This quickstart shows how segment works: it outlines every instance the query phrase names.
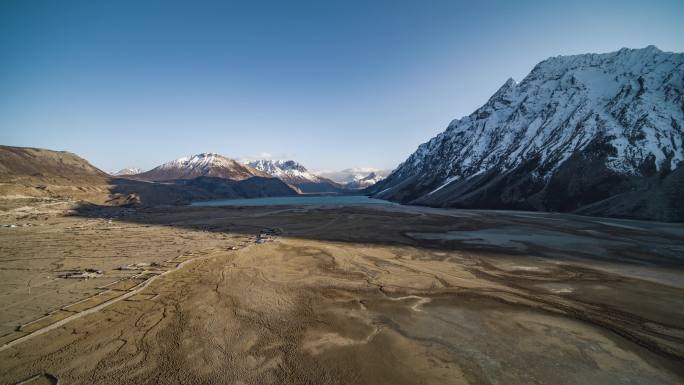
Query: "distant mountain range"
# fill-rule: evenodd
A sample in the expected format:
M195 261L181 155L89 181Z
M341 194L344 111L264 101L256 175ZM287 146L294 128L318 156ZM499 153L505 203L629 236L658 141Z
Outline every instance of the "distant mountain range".
M341 180L341 183L309 171L301 164L293 160L259 160L242 163L218 154L210 153L202 153L171 161L145 172L137 168L127 168L111 174L115 176L129 177L137 180L160 181L190 179L202 176L217 177L226 179L237 180L255 176L278 178L299 192L304 193L343 193L368 187L383 179L383 175L388 175L388 171L372 169L346 169L332 174Z
M125 168L118 171L111 174L111 175L116 176L121 176L134 175L139 174L143 172L143 170L139 168Z
M365 191L375 197L404 203L444 207L562 211L595 215L684 221L684 172L681 163L684 158L684 53L664 53L652 45L643 49L624 49L611 53L553 57L540 63L519 84L510 79L480 108L468 116L452 121L444 132L423 144L384 180Z
M360 177L345 184L345 187L349 189L362 189L367 188L374 185L384 179L386 177L378 175L374 172L370 172L369 174L364 177Z
M367 167L358 167L354 168L349 168L338 171L323 171L316 173L321 176L328 178L341 185L348 190L359 190L369 187L383 179L390 174L391 170L385 170Z
M314 174L310 172L302 165L292 160L259 160L257 161L249 162L248 166L272 176L278 178L293 187L304 193L336 193L345 192L345 187L329 179Z
M72 153L30 148L0 146L0 195L71 198L100 204L117 205L140 205L185 204L193 201L230 198L244 198L297 195L298 193L287 184L262 172L215 154L202 154L167 163L145 173L120 177L114 177L98 169L85 160Z
M200 176L221 178L233 180L242 180L256 176L267 178L271 176L264 172L243 164L234 160L215 153L202 153L200 154L180 158L163 164L148 171L132 175L137 179L152 181L162 181L186 179L192 179Z

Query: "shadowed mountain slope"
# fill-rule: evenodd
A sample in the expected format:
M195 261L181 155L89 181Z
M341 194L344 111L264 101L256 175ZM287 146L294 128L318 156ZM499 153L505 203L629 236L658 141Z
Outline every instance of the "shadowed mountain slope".
M611 53L553 57L538 64L521 83L509 79L484 105L469 116L452 121L444 132L422 145L387 178L366 191L375 197L406 203L442 207L531 210L573 212L596 215L677 221L683 221L684 178L679 168L684 156L684 54L663 52L650 45L643 49L624 49Z

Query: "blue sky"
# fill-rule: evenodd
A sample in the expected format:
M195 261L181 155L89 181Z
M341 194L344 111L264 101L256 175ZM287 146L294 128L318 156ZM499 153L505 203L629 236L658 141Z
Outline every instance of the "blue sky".
M666 51L684 51L684 1L438 1L186 1L97 1L5 0L0 3L0 143L73 151L108 172L128 166L147 168L187 154L210 151L237 158L266 156L294 158L312 169L340 169L353 166L395 167L422 143L443 130L450 120L469 114L480 105L509 77L521 80L539 60L560 54L613 51L622 47L639 48L653 44Z

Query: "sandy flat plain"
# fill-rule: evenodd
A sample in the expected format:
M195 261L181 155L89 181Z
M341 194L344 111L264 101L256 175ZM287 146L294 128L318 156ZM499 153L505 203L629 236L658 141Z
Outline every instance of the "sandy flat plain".
M0 384L66 384L684 384L684 225L538 213L446 210L408 207L176 207L145 209L127 209L75 206L73 202L50 199L6 206L0 217L0 230ZM100 270L103 274L87 280L60 278L65 271Z

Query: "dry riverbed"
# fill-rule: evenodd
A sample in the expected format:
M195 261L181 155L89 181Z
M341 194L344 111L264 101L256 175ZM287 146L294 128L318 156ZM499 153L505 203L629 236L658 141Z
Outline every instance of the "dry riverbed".
M684 225L590 218L567 215L390 207L275 207L219 208L178 207L132 210L73 206L73 202L52 201L5 209L0 221L0 247L0 383L125 384L353 384L661 384L684 383L681 367L684 355ZM89 279L63 278L65 272L81 272L96 271Z

